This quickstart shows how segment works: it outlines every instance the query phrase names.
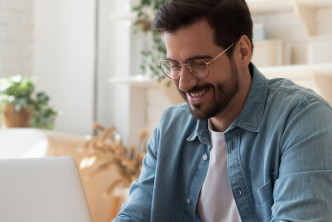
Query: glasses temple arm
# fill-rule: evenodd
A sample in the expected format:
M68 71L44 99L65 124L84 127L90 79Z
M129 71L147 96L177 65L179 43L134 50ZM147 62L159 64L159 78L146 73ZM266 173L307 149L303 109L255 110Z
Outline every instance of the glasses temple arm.
M208 65L214 61L218 58L223 54L235 44L234 42L233 44L232 44L217 56L212 60L205 64L207 64Z

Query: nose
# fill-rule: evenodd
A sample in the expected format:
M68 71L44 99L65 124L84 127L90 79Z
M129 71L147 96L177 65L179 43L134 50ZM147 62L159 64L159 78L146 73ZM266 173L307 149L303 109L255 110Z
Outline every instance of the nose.
M178 83L178 87L180 90L185 92L189 90L194 86L197 84L198 79L191 74L186 66L183 66L181 70L180 79L179 77Z

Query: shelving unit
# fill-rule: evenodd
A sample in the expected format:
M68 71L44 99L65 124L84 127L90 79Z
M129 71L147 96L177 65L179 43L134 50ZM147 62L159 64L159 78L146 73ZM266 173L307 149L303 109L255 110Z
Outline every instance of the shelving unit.
M332 0L246 0L253 16L259 16L270 15L273 13L294 13L301 22L305 29L306 32L307 49L309 42L314 39L318 39L322 36L318 31L317 17L319 10L331 8L332 12ZM287 78L299 84L313 89L320 94L332 104L332 60L325 59L324 63L293 65L295 64L278 66L262 67L258 68L269 78ZM307 51L307 62L311 63L315 63L315 61L311 61L308 57L311 56L308 48ZM326 39L327 36L323 35L322 39ZM328 48L322 50L332 50ZM283 24L286 26L289 24ZM331 43L331 49L332 47L332 41Z
M252 14L278 13L288 11L294 11L301 20L306 28L308 36L313 36L317 35L317 27L315 23L316 13L317 15L317 10L321 8L332 7L332 0L290 0L292 1L286 0L246 0Z

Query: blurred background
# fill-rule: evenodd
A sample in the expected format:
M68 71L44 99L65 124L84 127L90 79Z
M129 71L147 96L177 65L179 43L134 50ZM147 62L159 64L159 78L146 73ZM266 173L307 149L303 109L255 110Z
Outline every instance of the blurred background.
M50 155L67 155L69 150L59 152L71 142L71 148L84 142L83 137L97 135L96 130L106 132L101 128L96 128L94 121L105 127L115 126L119 136L115 136L115 141L120 140L126 146L141 144L141 134L142 128L148 137L158 122L163 109L175 103L182 102L175 89L168 85L166 80L158 81L161 75L157 68L158 61L162 60L165 52L160 37L150 31L151 22L157 9L163 0L148 1L142 0L0 0L0 80L18 75L33 79L36 90L45 92L49 97L48 104L59 112L52 127L54 134L47 132L29 134L20 132L9 137L7 131L0 131L0 157L4 157L5 150L19 135L31 141L38 141L46 135L48 143L52 142L57 145ZM331 103L332 99L332 0L247 0L254 22L254 53L253 62L268 78L283 77L314 90ZM110 218L111 201L100 199L102 191L106 189L110 180L106 174L100 174L96 181L84 184L95 221L105 221ZM77 154L76 147L68 153L74 156L79 163L82 159L89 160L85 154ZM59 143L59 138L66 143Z
M136 18L132 8L141 2L137 0L0 0L0 78L20 74L36 78L36 89L47 92L50 97L50 103L61 112L56 121L54 130L83 135L93 133L92 122L96 121L106 126L115 125L122 134L126 144L137 142L139 128L147 127L151 131L157 120L162 109L169 105L169 101L163 102L163 95L148 92L157 87L149 77L149 69L144 74L140 68L142 61L141 51L149 46L151 39L148 35L135 31L134 24ZM258 67L267 68L261 70L267 75L279 75L283 77L298 78L309 87L317 87L309 84L313 79L303 79L308 70L313 71L327 69L326 73L331 73L332 52L332 0L264 0L247 0L255 23L255 51L253 60ZM156 97L156 101L148 97ZM163 58L156 58L157 62ZM326 64L321 66L315 64Z

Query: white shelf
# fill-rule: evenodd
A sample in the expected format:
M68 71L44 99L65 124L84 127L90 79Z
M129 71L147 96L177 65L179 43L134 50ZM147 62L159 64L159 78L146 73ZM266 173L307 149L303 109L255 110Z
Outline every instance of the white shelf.
M250 10L252 14L263 14L277 12L287 11L291 11L293 8L292 3L288 2L290 1L280 0L247 0L247 3Z
M249 7L252 14L263 14L277 12L281 12L294 10L294 6L297 4L300 4L316 8L327 7L332 7L332 1L330 0L295 0L291 1L287 0L247 0L247 3Z
M149 77L150 76L144 75L135 75L137 76L119 77L114 77L109 79L109 82L112 84L124 84L135 87L140 87L144 88L149 87L157 87L158 85L158 81Z
M265 75L270 78L275 78L280 77L285 78L296 77L294 78L302 77L306 77L310 75L318 75L323 76L332 77L332 63L327 63L323 64L314 64L292 65L282 66L260 67L257 68ZM149 77L145 75L135 75L137 76L122 77L118 77L110 78L109 81L112 84L123 84L128 85L134 87L146 88L151 87L158 87L159 85L158 81Z
M132 12L128 12L126 13L113 13L109 14L109 18L113 20L118 20L131 21L131 22L135 20L136 16L137 16L136 13Z
M327 63L323 64L313 64L293 65L282 66L268 67L258 67L259 70L265 75L266 75L270 77L282 77L289 78L289 76L294 76L294 75L298 76L319 75L329 76L332 77L332 63Z

